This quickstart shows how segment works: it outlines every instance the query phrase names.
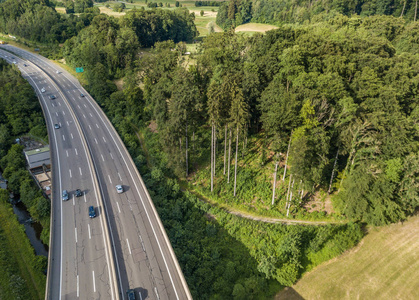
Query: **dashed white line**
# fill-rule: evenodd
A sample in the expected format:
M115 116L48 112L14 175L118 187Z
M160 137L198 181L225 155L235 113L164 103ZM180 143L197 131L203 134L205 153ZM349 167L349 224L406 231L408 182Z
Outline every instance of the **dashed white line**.
M129 251L130 255L132 254L131 251L131 250L128 239L126 239Z
M66 120L67 126L69 126L69 122L67 121Z
M98 142L96 138L95 139L96 144L98 144Z
M113 157L112 153L110 153L111 159L113 159Z
M96 292L95 279L94 271L92 271L93 283L94 292Z
M72 173L70 168L69 170L70 178L72 178Z
M69 157L68 150L66 150L66 154L68 158Z
M90 226L88 223L88 227L89 239L91 239L91 235Z
M108 173L108 177L111 184L112 184L112 181L110 175Z
M120 180L121 181L122 181L121 177L119 172L118 171L118 176Z
M75 197L73 195L72 199L73 203L73 206L75 206Z
M103 139L106 144L106 140L104 136Z
M63 115L65 115L65 111L63 111Z
M84 104L84 107L87 108L86 104Z
M83 117L86 118L86 117L83 113Z
M75 150L76 155L78 155L78 152L76 147Z
M104 158L102 154L101 155L102 161L104 161Z
M74 139L73 135L74 134L70 133L72 139Z
M55 116L58 116L58 112L54 113L57 115Z
M119 213L121 212L120 209L119 203L117 202L116 202Z
M96 122L96 127L99 128L98 124Z
M65 137L66 136L62 135L64 141L65 141Z
M86 197L86 193L83 194L85 203L87 202Z
M93 117L92 113L89 113L90 116Z
M61 106L61 104L62 103L58 102L58 105Z
M81 109L79 105L76 106L80 109Z
M81 176L82 176L82 172L81 167L79 167L79 171Z
M92 129L90 125L88 125L90 130Z

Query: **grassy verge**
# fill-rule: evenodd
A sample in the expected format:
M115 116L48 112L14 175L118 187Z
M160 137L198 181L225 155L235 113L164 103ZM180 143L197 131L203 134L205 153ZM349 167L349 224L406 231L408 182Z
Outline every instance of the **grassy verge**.
M0 189L0 284L0 299L44 299L46 277L42 272L45 267L45 258L35 255L34 251L25 233L23 225L19 224L12 210L11 206L7 201L8 195L6 191Z
M418 272L419 268L419 216L414 216L405 222L377 228L370 228L368 234L357 247L334 259L319 266L305 276L290 290L286 290L277 295L277 299L300 299L301 295L305 299L417 299L419 284Z

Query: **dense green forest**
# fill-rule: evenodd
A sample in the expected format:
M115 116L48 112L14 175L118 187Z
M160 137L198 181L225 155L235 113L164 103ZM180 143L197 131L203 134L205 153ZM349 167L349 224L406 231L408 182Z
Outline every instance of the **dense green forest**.
M230 0L221 5L217 15L216 23L224 29L226 29L250 22L274 24L279 25L289 23L302 23L307 21L313 23L330 19L339 14L348 16L355 15L365 16L380 15L391 15L397 17L402 17L407 20L417 20L417 5L418 1L408 0L399 1L395 0L349 0L345 1L339 0L292 0Z
M20 198L27 208L34 220L40 221L43 227L41 238L45 244L49 244L50 203L35 184L25 167L25 159L23 153L23 146L12 143L16 137L23 135L29 135L35 138L46 139L46 128L40 105L34 91L27 81L22 78L16 67L8 64L0 59L0 167L3 171L3 175L8 181L8 188ZM9 197L8 192L0 189L0 267L2 271L0 275L0 299L21 299L26 296L32 299L40 299L44 297L46 276L42 273L46 270L47 258L43 256L36 256L34 251L25 233L24 227L18 222L11 205L7 201Z

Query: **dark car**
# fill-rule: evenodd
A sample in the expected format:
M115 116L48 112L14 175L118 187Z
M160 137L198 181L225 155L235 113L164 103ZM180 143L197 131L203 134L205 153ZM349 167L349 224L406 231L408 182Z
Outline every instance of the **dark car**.
M85 96L82 92L80 95L81 97L85 97Z
M60 125L58 124L54 124L54 128L57 129L61 128L60 127Z
M81 190L79 189L78 188L75 192L76 197L81 197L83 194Z
M135 291L133 289L129 289L127 292L127 294L128 300L134 300L136 299L135 295Z
M49 97L52 101L52 99L56 99L56 96L54 95L50 95Z
M96 217L96 214L94 206L89 206L89 217L92 218Z

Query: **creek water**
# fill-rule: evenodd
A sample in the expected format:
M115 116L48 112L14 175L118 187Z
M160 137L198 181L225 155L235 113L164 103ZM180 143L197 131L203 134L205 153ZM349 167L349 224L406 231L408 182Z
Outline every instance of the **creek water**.
M13 210L16 215L18 219L19 223L24 225L26 234L29 239L31 244L35 251L36 255L42 255L48 257L48 246L42 243L41 239L40 239L42 228L41 224L37 222L32 222L29 214L24 204L20 202L13 205Z

